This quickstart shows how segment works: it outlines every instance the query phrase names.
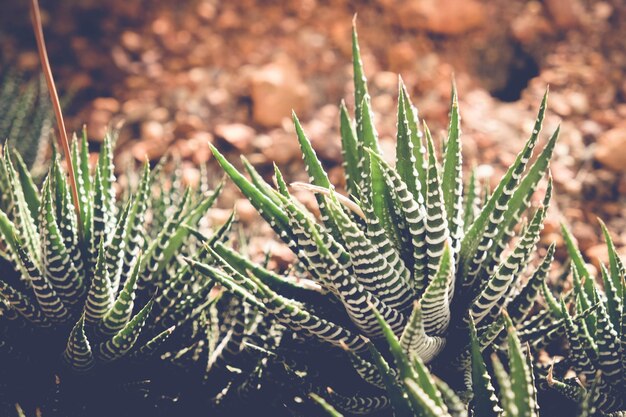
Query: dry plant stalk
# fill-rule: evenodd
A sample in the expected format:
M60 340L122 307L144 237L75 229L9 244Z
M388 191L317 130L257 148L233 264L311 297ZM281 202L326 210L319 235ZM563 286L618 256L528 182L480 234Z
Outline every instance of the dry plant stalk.
M68 171L72 197L76 212L79 228L82 236L82 226L80 206L75 174L70 152L69 141L63 117L60 103L48 57L42 26L40 10L38 0L30 0L30 9L32 24L38 48L39 57L54 110L60 137L59 138L65 157Z

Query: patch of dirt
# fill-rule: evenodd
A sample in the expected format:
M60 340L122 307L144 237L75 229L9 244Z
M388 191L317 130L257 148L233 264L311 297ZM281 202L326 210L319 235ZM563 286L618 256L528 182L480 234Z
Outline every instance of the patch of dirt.
M548 0L527 2L463 0L381 0L355 3L341 0L277 1L273 2L196 0L183 2L135 0L91 2L41 0L52 66L62 91L75 93L67 112L74 130L86 122L95 147L107 125L121 118L126 121L119 141L119 158L127 161L156 160L168 151L182 158L187 178L198 178L196 165L210 159L209 142L215 143L234 160L241 151L268 176L275 159L291 181L306 179L289 116L294 108L333 178L341 183L337 104L344 98L352 109L350 29L353 13L358 12L359 36L383 150L393 159L397 73L401 73L422 116L439 137L445 132L452 72L459 87L466 166L477 166L484 179L499 179L529 134L543 90L550 84L550 108L544 124L543 140L560 124L561 136L551 168L556 187L556 203L550 213L544 239L558 238L559 223L567 218L584 252L595 258L602 256L596 215L606 220L620 250L626 253L626 146L626 82L622 79L626 66L626 4L620 0ZM14 63L26 70L37 70L38 64L24 1L1 5L0 36L4 63ZM221 202L226 208L241 197L230 188ZM248 214L246 222L255 223L257 218Z

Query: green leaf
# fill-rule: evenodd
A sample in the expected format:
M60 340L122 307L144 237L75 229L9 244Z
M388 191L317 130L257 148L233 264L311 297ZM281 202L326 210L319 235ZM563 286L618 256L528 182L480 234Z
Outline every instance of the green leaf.
M343 166L346 177L347 189L352 196L359 197L360 193L358 184L360 183L361 172L359 168L359 158L360 158L356 135L356 132L353 126L344 101L342 99L340 106L340 130L342 145Z
M497 397L483 358L479 341L473 319L470 318L469 322L470 326L471 354L471 373L473 400L472 401L472 407L474 415L484 417L499 417L501 409L498 405Z
M582 285L580 290L584 291L584 296L590 301L595 300L595 291L593 279L586 265L582 255L575 241L575 239L569 230L563 225L561 225L562 232L568 252L568 253L577 272L578 277ZM584 307L584 308L588 308L590 304Z
M143 224L144 222L146 209L148 204L151 182L149 163L145 163L138 188L132 201L132 205L127 220L125 235L125 246L124 259L121 276L127 276L130 271L138 253L142 247L145 233Z
M103 319L113 304L113 290L111 286L111 281L106 267L104 245L101 241L93 278L87 296L84 309L84 321L87 326L95 326Z
M606 308L608 311L609 318L613 327L617 331L621 330L622 306L622 300L617 295L617 290L615 287L609 272L604 264L600 264L601 275L604 286L604 291L606 295Z
M598 219L602 229L604 239L607 245L607 249L609 256L610 276L613 286L616 289L615 296L618 302L622 300L624 296L624 269L610 234L606 226L602 220Z
M406 112L407 108L404 103L404 97L403 90L405 87L400 76L399 81L398 108L397 113L397 126L396 165L396 170L405 183L409 191L413 194L416 199L422 197L421 190L421 184L419 181L411 136L412 133Z
M355 102L355 112L357 127L357 135L359 150L359 167L363 169L363 159L365 155L364 155L361 147L367 143L364 137L363 122L362 118L363 112L363 106L369 98L369 94L367 88L367 80L364 71L360 53L360 48L358 42L358 36L356 28L356 22L353 20L352 33L352 47L353 69L353 74Z
M545 216L546 207L537 210L530 223L523 233L521 238L517 243L514 249L506 259L498 267L495 272L482 287L483 288L478 297L474 299L471 311L473 317L477 324L482 322L484 318L493 319L498 315L516 282L519 278L528 261L530 255L538 240Z
M405 382L407 389L412 390L407 381L413 381L417 382L427 397L438 407L446 412L446 407L433 379L426 367L418 356L413 356L410 360L405 354L400 343L394 334L391 328L384 319L382 315L372 305L371 307L388 343L396 364L400 379Z
M28 252L35 260L35 264L40 265L40 237L37 231L36 224L26 201L26 197L22 188L21 183L18 177L18 173L13 166L9 152L8 147L4 147L4 162L5 172L9 185L8 190L2 190L7 191L10 196L10 201L12 201L12 213L7 213L12 215L13 222L18 230L24 244Z
M69 316L69 312L62 300L57 294L49 280L46 278L33 262L23 247L18 246L18 255L23 269L27 271L30 284L38 304L45 316L52 322L58 323L66 320Z
M390 196L392 209L391 215L401 242L401 256L407 269L413 269L413 278L410 282L412 288L420 295L429 280L426 273L427 263L427 257L426 210L422 203L417 203L407 186L397 172L377 154L371 153L370 158L378 164L384 178Z
M113 139L110 131L105 133L100 152L98 162L102 178L102 186L104 190L104 207L106 208L108 221L107 230L110 232L115 225L114 220L117 213L116 200L116 192L114 184L116 179L115 177L114 170L112 144Z
M25 201L30 211L32 218L35 219L38 213L40 201L39 197L39 193L25 164L21 156L18 152L13 152L13 157L16 161L15 165L17 176L19 179L24 196Z
M539 266L528 280L520 292L507 306L507 310L513 322L517 324L523 320L531 310L540 289L548 276L551 264L554 258L556 244L552 243L549 248L546 255Z
M441 394L443 398L449 413L451 417L468 417L468 413L467 406L463 400L457 394L447 383L437 377L433 376L438 389Z
M68 250L66 248L54 214L54 210L52 202L50 178L47 178L43 186L43 191L42 202L40 206L39 219L39 224L41 240L41 247L42 271L45 275L46 279L50 281L53 287L56 292L67 306L73 306L79 302L85 291L85 286L83 278L76 268Z
M548 169L550 160L558 138L559 132L559 128L557 128L540 154L535 162L521 181L519 185L507 203L507 207L502 216L502 220L496 230L497 231L493 239L494 244L488 252L487 256L482 266L488 273L492 273L494 264L493 260L498 259L505 248L513 233L524 211L529 207L532 196L537 187L539 182L545 175L548 172L548 185L543 205L547 208L551 197L552 187L552 179Z
M106 335L113 335L122 329L131 318L134 302L137 279L139 275L139 268L141 264L141 255L139 255L136 261L131 274L127 279L117 297L98 325L100 333Z
M440 261L436 273L423 295L420 302L424 313L424 328L426 333L430 335L444 335L450 323L450 305L451 301L450 296L453 292L452 287L455 275L453 259L450 247L446 244L444 246Z
M418 203L424 202L426 190L424 188L427 182L427 174L425 166L425 154L426 150L423 144L421 131L419 129L419 120L417 116L417 111L412 104L406 87L400 76L399 81L398 127L397 138L397 151L396 155L397 161L396 168Z
M274 290L282 294L289 293L294 293L299 295L298 299L305 297L315 290L315 287L307 285L299 279L279 275L256 264L243 256L238 252L218 242L213 248L218 255L242 274L247 272L251 273L262 281Z
M163 238L166 239L166 244L162 253L162 258L158 264L157 275L160 274L185 242L189 235L189 227L195 227L200 220L206 213L209 208L213 205L223 189L223 182L216 187L210 195L194 208L184 215L183 219L174 231L163 234Z
M159 333L139 348L133 351L130 356L137 359L146 359L155 354L162 346L168 338L169 338L176 328L175 326L172 326Z
M210 145L212 151L215 157L218 162L233 181L266 221L272 226L279 235L284 231L288 236L289 224L289 220L283 211L269 198L260 190L251 183L231 164L224 157L216 148Z
M450 243L450 233L441 185L439 171L439 166L436 157L432 138L429 130L426 124L423 124L427 142L428 154L427 188L426 201L426 232L426 242L427 266L428 280L432 279L436 276L445 246Z
M244 155L241 155L240 158L243 164L245 170L249 175L254 186L259 190L276 205L280 206L282 204L282 200L280 196L276 192L263 178L250 162L247 159Z
M479 251L479 246L483 246L485 238L484 234L489 225L493 230L494 226L493 221L494 217L501 222L504 210L502 209L497 209L498 203L508 203L510 200L509 196L517 186L520 178L531 156L539 135L545 114L547 99L547 91L545 92L531 136L520 153L517 156L515 161L509 168L500 182L489 198L479 215L466 233L461 246L460 258L465 260L463 267L464 273L477 273L468 269ZM467 280L470 284L474 276L468 276ZM491 239L490 234L485 237ZM492 229L491 233L495 233Z
M65 361L71 366L73 370L80 372L85 372L92 368L94 364L94 358L90 344L85 334L84 323L84 314L73 328L68 339L68 342L64 354Z
M330 182L327 175L311 145L310 141L304 132L295 112L292 112L292 118L294 123L297 136L303 156L307 172L309 175L309 179L312 184L325 188L331 189L335 187Z
M472 169L470 179L466 189L463 213L464 213L464 217L463 221L465 231L473 223L479 211L480 201L480 185L477 177L476 168Z
M599 307L597 311L597 329L595 334L592 334L597 344L598 350L598 363L604 379L612 385L619 387L622 381L623 371L621 365L622 349L619 336L617 332L611 323L608 313L603 303L599 303Z
M419 415L426 417L450 417L450 415L447 411L447 409L437 405L433 400L417 382L408 378L404 380L404 381L410 400L414 409L418 411Z
M438 355L444 348L446 340L444 337L436 336L429 336L424 329L424 321L421 304L420 302L415 302L411 316L401 335L400 342L403 350L410 359L415 355L419 356L424 363L428 363Z
M587 339L587 337L578 325L572 319L569 314L565 303L561 298L561 306L562 314L565 320L565 326L566 334L569 345L569 355L568 359L571 363L572 369L579 374L584 374L588 380L593 380L595 377L596 369L591 360L585 345L591 346L593 342ZM593 358L597 360L597 355L594 350Z
M395 415L409 417L415 414L413 411L404 387L397 381L395 374L387 362L373 344L368 343L368 349L381 376L384 385L391 402Z
M309 393L309 396L323 409L325 413L332 417L343 417L343 414L339 413L335 408L318 395L314 393Z
M126 242L126 236L128 216L131 208L131 202L129 199L118 220L111 239L105 251L105 257L113 291L117 293L120 283L123 267L124 260L123 258Z
M396 247L400 247L399 238L399 232L391 217L391 212L393 208L381 168L378 164L371 160L368 149L375 153L379 154L377 134L373 122L369 102L365 102L361 109L363 113L361 116L362 123L361 127L363 139L359 144L361 155L361 164L362 170L360 187L364 192L368 192L375 216L379 219L388 236L395 243ZM359 125L357 125L357 133L359 130Z
M121 330L110 339L99 346L98 352L101 359L106 362L112 361L118 359L131 350L138 338L144 326L152 308L154 299L151 299Z
M312 147L311 142L305 134L295 112L292 115L301 150L303 154L306 169L309 176L309 182L314 185L331 190L335 188L330 181L315 152ZM322 221L330 230L334 236L338 236L338 227L330 215L326 206L324 197L320 194L316 194L316 198L320 211Z
M450 117L450 121L445 151L441 185L446 214L447 212L447 222L450 228L450 235L452 243L451 248L454 254L458 253L463 235L464 229L462 207L463 209L463 180L462 159L460 135L461 133L457 94L455 84L453 81Z
M244 288L239 280L235 281L232 277L217 269L208 265L200 263L190 259L185 259L195 270L217 281L246 301L258 307L263 307L281 323L296 331L302 331L320 340L338 347L345 343L348 347L356 352L363 352L366 346L364 338L342 327L308 312L293 301L280 296L259 280L252 275L240 278L248 281L252 280L255 285Z
M19 243L17 239L18 234L17 230L15 226L4 211L0 210L0 230L10 249L14 253L18 253L18 245Z
M92 206L92 216L93 224L90 249L91 247L89 264L92 268L95 264L95 259L99 245L102 243L108 244L109 236L110 238L108 227L110 214L107 205L107 191L104 187L101 168L97 164L94 183Z
M508 350L510 374L510 383L511 389L514 395L516 408L518 413L517 415L521 417L537 417L535 410L536 404L536 394L532 374L532 369L526 359L526 355L522 349L521 343L517 335L514 327L508 316L505 313L504 317L506 324L508 336Z
M47 326L48 324L45 316L42 312L29 297L13 288L0 279L0 298L4 299L8 305L16 310L27 320L32 322L38 325Z

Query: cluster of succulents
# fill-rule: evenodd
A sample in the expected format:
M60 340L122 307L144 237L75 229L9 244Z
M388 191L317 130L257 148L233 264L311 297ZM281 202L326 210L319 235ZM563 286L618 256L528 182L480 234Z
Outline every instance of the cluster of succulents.
M133 174L123 190L116 181L113 159L114 133L105 137L96 163L90 163L86 138L74 140L71 155L63 161L55 151L43 182L34 181L19 153L4 147L0 165L0 409L3 414L42 412L42 416L179 415L348 415L537 417L545 410L551 415L622 416L626 405L625 269L605 228L610 264L600 267L601 279L594 279L567 229L564 234L571 260L572 290L555 296L548 282L556 246L542 247L538 242L553 190L548 167L558 135L558 129L538 148L548 93L543 97L530 138L493 191L482 186L474 173L464 181L460 116L456 87L452 84L449 128L439 152L426 123L421 123L404 84L399 80L396 161L391 165L380 150L357 39L353 30L354 121L343 103L339 113L347 194L336 191L295 114L293 120L310 182L290 185L315 192L320 216L314 215L294 197L276 165L273 186L243 157L243 174L214 147L215 160L297 258L289 271L273 271L252 261L237 243L228 242L235 216L212 231L201 220L219 195L220 185L211 193L203 174L201 186L183 189L179 174L166 174L162 165ZM556 345L565 358L548 365L537 359L543 348ZM531 202L543 183L546 191L537 204Z

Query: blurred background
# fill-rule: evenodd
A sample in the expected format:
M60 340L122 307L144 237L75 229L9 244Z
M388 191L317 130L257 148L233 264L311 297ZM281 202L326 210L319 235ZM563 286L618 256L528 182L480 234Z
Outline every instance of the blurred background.
M529 135L543 91L550 85L549 113L544 124L543 141L560 124L561 136L551 168L557 194L544 231L545 241L560 240L559 225L564 220L571 225L584 253L593 261L607 257L597 226L597 215L608 223L620 252L626 255L626 6L625 0L381 0L359 1L329 0L274 1L160 0L41 0L45 34L54 75L64 100L68 129L78 132L86 123L91 148L97 149L107 127L123 121L116 154L121 164L142 162L146 156L155 162L167 153L182 161L183 178L189 183L198 182L200 164L211 160L208 142L218 145L234 162L242 152L268 176L275 160L291 181L306 179L289 115L294 108L335 183L342 184L338 105L343 98L352 110L351 22L356 12L361 48L383 150L390 161L394 159L398 73L403 76L421 116L439 137L445 133L453 72L459 89L466 168L476 167L482 180L499 179ZM36 80L32 83L14 83L21 92L36 90L39 64L26 1L4 1L0 6L0 79ZM258 224L251 206L229 187L212 217L221 222L235 201L243 223ZM7 126L1 132L19 144L21 128ZM289 250L275 250L276 262L287 263L291 260ZM19 106L4 96L0 109ZM314 205L313 196L302 193L303 202Z

